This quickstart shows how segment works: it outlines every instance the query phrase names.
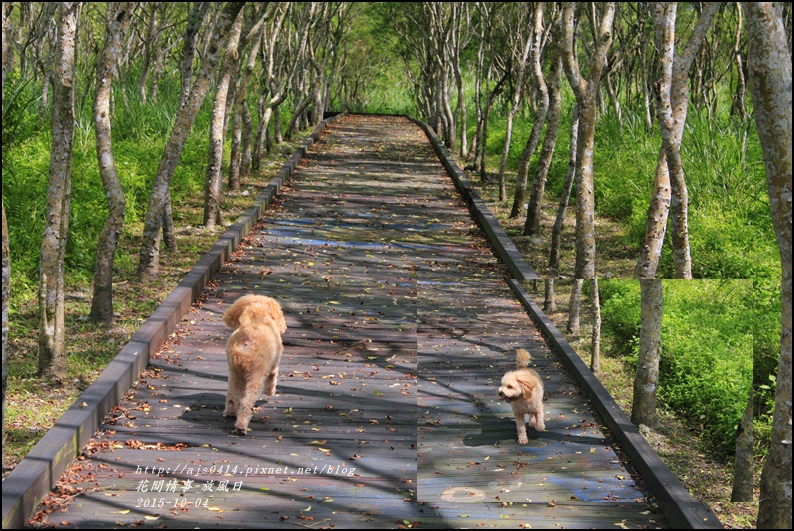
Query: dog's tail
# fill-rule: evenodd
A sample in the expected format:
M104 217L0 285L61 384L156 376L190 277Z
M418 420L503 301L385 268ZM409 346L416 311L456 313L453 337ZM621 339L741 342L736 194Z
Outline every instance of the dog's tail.
M227 326L233 329L236 329L240 327L242 321L246 325L250 323L250 317L245 310L247 310L251 300L251 296L243 296L236 301L224 314L223 319Z
M531 357L528 351L522 348L516 349L516 359L517 369L527 368L530 365Z

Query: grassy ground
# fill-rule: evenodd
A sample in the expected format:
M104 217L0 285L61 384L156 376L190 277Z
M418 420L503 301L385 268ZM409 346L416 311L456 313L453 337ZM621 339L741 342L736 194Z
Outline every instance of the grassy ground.
M751 503L730 503L733 463L715 451L713 445L701 437L697 426L669 411L660 411L660 429L645 437L697 501L705 502L728 528L755 528L761 465L756 468L756 488L755 501ZM478 176L470 172L469 178L484 198L489 207L541 278L547 274L549 246L548 242L558 205L558 198L546 196L543 207L541 238L534 242L522 235L524 218L509 219L516 173L508 171L506 177L509 200L503 204L498 201L498 186L494 184L483 185ZM630 243L631 238L625 225L609 219L596 217L599 278L631 278L637 251ZM548 315L584 361L589 365L591 348L592 316L588 309L591 302L583 295L580 333L576 336L564 333L567 322L571 282L555 281L556 311ZM635 366L621 358L609 356L610 346L607 339L601 345L601 372L598 377L623 410L630 414ZM574 203L568 210L561 254L561 277L572 278L575 259L574 236ZM524 287L542 304L544 299L544 284L540 280L535 291L532 282ZM490 168L498 168L498 159L490 162Z

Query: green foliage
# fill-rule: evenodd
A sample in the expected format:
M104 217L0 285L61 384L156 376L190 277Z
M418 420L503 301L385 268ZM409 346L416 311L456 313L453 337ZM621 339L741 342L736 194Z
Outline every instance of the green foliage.
M696 281L665 280L662 331L662 350L660 364L658 399L661 406L685 415L701 426L708 439L728 455L733 452L736 425L743 412L752 380L755 313L752 282L743 280L729 281L712 280ZM640 329L640 295L639 282L635 280L602 280L599 284L602 307L602 335L611 348L609 354L626 357L628 362L635 363Z
M14 199L6 202L12 269L12 290L16 295L11 304L29 297L38 287L38 263L45 219L50 147L49 126L38 132L18 126L13 149L3 150L3 197ZM123 238L139 236L153 180L175 115L179 95L175 84L170 91L161 90L158 101L143 104L134 87L119 88L113 124L114 156L127 204ZM72 165L71 212L65 263L68 275L74 280L92 279L98 235L107 217L107 203L98 170L92 110L90 98L76 115L75 146ZM172 182L172 203L179 206L182 198L202 194L207 152L207 133L213 95L208 95L186 144ZM15 111L28 117L17 121L27 123L38 119L30 106ZM40 91L40 87L29 83L24 90L33 93ZM127 99L128 111L122 103L122 99ZM134 261L138 257L119 258Z

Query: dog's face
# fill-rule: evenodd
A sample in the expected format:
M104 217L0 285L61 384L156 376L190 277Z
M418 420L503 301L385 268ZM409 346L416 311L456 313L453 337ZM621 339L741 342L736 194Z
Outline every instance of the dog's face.
M534 390L540 385L536 376L530 370L517 370L506 373L501 380L501 384L498 390L499 399L509 402L516 400L530 400Z

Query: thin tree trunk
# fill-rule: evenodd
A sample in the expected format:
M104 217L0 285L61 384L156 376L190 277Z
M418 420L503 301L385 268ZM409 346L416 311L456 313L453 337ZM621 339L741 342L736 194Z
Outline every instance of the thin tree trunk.
M6 216L3 203L0 207L2 208L2 318L1 327L2 325L2 463L4 468L6 463L5 442L6 395L7 387L8 369L7 365L8 359L8 346L9 314L8 310L11 291L10 286L11 266L10 268L9 240ZM3 8L3 21L5 27L6 11L6 7L4 3ZM4 58L3 62L4 76L6 63Z
M652 429L657 429L659 424L656 406L656 392L658 383L659 361L661 353L661 334L663 299L662 281L658 279L640 279L641 295L641 327L639 344L638 367L634 382L631 422L636 426L642 424Z
M532 67L530 71L530 77L533 87L537 93L537 97L531 99L538 104L532 130L521 155L518 169L516 189L513 203L509 217L512 219L523 215L528 179L529 164L532 156L536 150L549 108L549 93L541 66L541 38L543 31L543 3L538 2L535 6L532 52Z
M114 9L113 4L109 4L109 13L106 42L98 63L95 94L94 115L98 165L108 203L108 217L99 236L96 254L95 265L93 295L90 317L92 323L110 325L113 321L113 265L119 237L123 228L126 208L126 201L115 163L112 147L110 100L115 70L123 41L136 4L132 2L123 2Z
M667 161L664 149L660 148L658 158L653 190L648 212L644 242L634 269L634 276L638 278L655 278L662 251L666 231L671 199L671 190L667 165Z
M746 408L737 428L732 492L731 497L731 502L753 502L753 472L754 468L753 451L753 392L751 387L748 393L748 399Z
M560 253L563 228L576 171L576 162L579 118L578 117L578 106L574 103L572 110L568 170L562 194L561 195L554 225L552 231L550 251L549 266L550 274L554 274L559 275L560 261Z
M593 163L595 128L597 117L597 104L596 97L600 90L600 80L607 58L607 52L612 42L612 29L615 16L615 3L609 2L603 4L600 23L595 34L596 38L587 80L582 77L579 69L578 60L574 53L574 21L575 3L569 2L564 5L561 21L561 47L566 75L574 91L579 109L580 122L579 127L577 163L576 262L574 276L578 278L595 278L596 269L595 214Z
M575 336L579 335L580 329L580 302L583 279L574 279L571 293L569 301L569 317L567 325L567 332Z
M223 48L232 25L242 7L242 2L228 2L220 16L210 45L194 82L190 95L185 104L179 111L158 168L150 197L143 234L138 271L139 280L146 281L159 277L159 254L160 232L171 180L186 140L209 88L211 75L217 65L220 52Z
M592 279L591 282L593 321L592 339L591 346L591 358L590 369L593 374L600 374L600 352L601 330L601 317L599 291L597 279Z
M781 258L782 326L779 363L777 373L771 442L762 474L757 528L777 528L788 529L792 527L792 290L792 141L791 54L783 20L773 2L753 3L749 2L744 5L746 12L746 27L749 44L748 59L749 87L752 97L757 130L763 153L771 215L777 236Z
M220 72L220 78L217 83L210 127L210 145L208 167L206 173L204 193L204 226L206 230L210 231L222 224L222 216L221 205L223 200L222 193L222 170L224 137L224 126L229 90L233 73L238 63L238 46L242 28L242 9L237 16L232 26Z
M552 72L548 83L550 100L546 131L543 145L534 176L527 212L527 216L523 231L523 236L532 236L539 233L543 198L545 193L545 186L554 151L556 146L561 110L561 94L559 88L559 82L562 69L562 62L558 59L554 64Z
M47 198L47 214L40 259L40 288L39 292L40 308L39 337L39 374L60 383L67 376L64 316L64 259L67 242L70 212L71 179L74 133L74 78L76 33L80 2L62 2L59 6L60 19L58 28L52 120L52 140Z
M546 314L550 314L556 312L556 302L554 296L554 278L547 278L545 281L545 288L544 311Z
M519 109L521 98L524 75L528 58L533 46L535 39L535 35L533 31L528 36L521 55L518 60L518 66L516 74L511 108L508 112L507 117L504 148L500 162L498 177L499 181L499 201L507 201L505 181L505 174L509 153L511 146L513 123L515 116ZM539 3L537 9L542 13L542 7ZM537 118L533 130L537 127ZM539 42L540 38L538 35L537 39Z

